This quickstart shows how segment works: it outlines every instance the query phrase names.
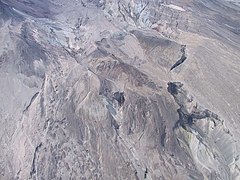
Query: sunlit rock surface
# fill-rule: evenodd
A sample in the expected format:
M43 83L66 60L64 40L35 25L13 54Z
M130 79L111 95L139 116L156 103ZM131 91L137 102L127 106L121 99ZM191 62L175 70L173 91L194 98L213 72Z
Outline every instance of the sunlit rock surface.
M0 180L19 179L102 179L107 180L122 179L174 179L212 179L223 180L240 179L240 135L239 131L240 123L240 13L239 1L178 0L174 1L140 0L133 1L124 0L0 0L0 122Z

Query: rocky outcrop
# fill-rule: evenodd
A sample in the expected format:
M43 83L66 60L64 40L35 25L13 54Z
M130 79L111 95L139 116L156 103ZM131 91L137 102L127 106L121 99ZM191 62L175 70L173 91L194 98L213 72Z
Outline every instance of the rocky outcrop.
M183 63L187 58L185 54L185 50L186 46L184 44L181 49L182 56L181 57L170 69L170 72L172 70Z
M179 119L176 124L175 131L178 135L180 145L186 147L195 161L197 166L203 175L204 179L222 179L220 178L229 179L233 179L237 177L234 174L235 169L236 165L235 158L232 153L236 147L232 139L232 134L229 129L224 126L224 122L220 119L218 115L214 113L207 109L205 109L195 101L192 96L188 94L186 90L183 89L183 84L179 82L168 82L168 89L169 93L171 93L179 107L177 111L179 115ZM180 131L179 128L184 128Z

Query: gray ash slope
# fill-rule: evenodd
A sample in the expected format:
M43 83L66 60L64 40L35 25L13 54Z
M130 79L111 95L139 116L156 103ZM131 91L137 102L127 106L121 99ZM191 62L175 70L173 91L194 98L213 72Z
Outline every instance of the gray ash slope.
M135 1L121 0L83 0L79 1L61 0L18 0L0 0L0 119L1 123L0 132L0 179L121 179L240 179L239 145L240 93L240 28L240 8L232 3L218 0L212 2L204 0L149 1L141 0Z

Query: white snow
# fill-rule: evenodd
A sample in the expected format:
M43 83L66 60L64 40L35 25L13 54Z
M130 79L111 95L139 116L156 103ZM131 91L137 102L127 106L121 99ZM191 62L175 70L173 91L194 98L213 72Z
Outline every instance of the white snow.
M181 7L173 4L168 4L170 5L163 5L172 9L174 9L180 11L184 11L186 10Z

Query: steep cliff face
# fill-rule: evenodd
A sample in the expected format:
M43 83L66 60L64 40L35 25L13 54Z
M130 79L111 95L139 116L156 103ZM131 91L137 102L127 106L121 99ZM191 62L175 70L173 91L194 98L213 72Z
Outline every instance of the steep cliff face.
M239 142L239 111L240 50L239 22L240 8L235 4L220 0L212 2L200 0L186 1L154 1L84 0L78 1L60 0L28 1L0 0L0 120L1 124L0 133L0 179L153 179L240 179Z

